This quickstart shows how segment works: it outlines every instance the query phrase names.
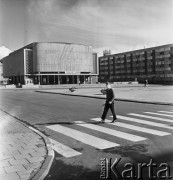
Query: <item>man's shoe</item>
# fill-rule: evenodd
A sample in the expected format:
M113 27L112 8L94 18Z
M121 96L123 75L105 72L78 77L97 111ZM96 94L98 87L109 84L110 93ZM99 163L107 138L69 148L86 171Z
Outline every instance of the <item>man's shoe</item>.
M103 119L101 119L101 123L105 123L105 120Z
M116 119L118 118L114 119L113 118L112 123L116 122Z

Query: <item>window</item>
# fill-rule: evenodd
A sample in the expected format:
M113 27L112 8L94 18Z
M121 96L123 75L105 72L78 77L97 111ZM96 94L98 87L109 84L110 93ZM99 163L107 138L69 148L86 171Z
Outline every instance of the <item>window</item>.
M113 66L110 66L109 69L113 69Z
M159 48L154 51L156 52L160 52L164 51L164 48Z
M152 50L147 50L147 54L151 54L152 52Z
M131 64L127 64L126 67L131 67Z
M109 63L107 62L100 62L100 65L107 65Z
M169 60L165 60L165 64L171 64L171 61Z
M164 58L165 57L170 57L170 54L165 54Z
M144 57L140 57L139 60L140 61L144 61L146 59Z
M153 58L152 56L148 56L147 59L150 60Z
M141 54L139 55L144 55L146 53L143 51L139 53Z
M152 68L148 68L147 70L148 72L152 72L154 70Z
M108 60L108 57L104 57L99 59L101 60L99 61L104 61Z
M165 71L171 71L171 67L167 67L166 66Z
M139 54L139 52L135 52L134 51L133 56L138 56Z
M113 57L116 59L119 57L117 55Z
M130 54L126 54L126 57L130 57L132 55Z
M171 49L170 47L167 47L163 50L168 51L172 50Z
M113 61L110 61L109 64L112 65L113 65Z
M124 58L124 53L123 55L119 55L120 58Z

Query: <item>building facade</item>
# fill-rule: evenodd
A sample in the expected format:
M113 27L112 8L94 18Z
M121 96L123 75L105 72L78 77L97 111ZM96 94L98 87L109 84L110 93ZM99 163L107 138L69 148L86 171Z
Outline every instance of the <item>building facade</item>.
M112 82L134 81L136 80L139 82L144 82L146 78L150 83L173 83L173 44L170 44L166 45L149 48L132 51L116 54L108 55L100 57L99 58L99 82L111 81Z
M29 83L45 85L48 84L66 84L87 83L93 83L97 82L98 75L98 71L97 54L92 52L92 47L90 46L73 44L69 43L43 43L37 42L28 45L18 50L11 53L6 57L1 60L3 67L3 75L5 78L9 78L12 84L27 84Z

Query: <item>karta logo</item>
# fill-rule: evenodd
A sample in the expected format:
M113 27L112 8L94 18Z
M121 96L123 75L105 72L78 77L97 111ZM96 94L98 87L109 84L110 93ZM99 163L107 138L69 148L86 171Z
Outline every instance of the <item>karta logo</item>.
M100 177L102 179L143 179L144 173L144 168L145 170L145 180L146 178L149 179L172 179L172 176L170 176L171 171L170 170L170 166L166 163L160 163L158 166L151 158L150 161L147 163L139 163L135 164L131 163L125 163L123 166L121 163L121 169L124 169L121 171L119 170L118 165L120 164L121 158L116 158L113 162L111 157L110 159L107 158L101 158L100 161L100 168L101 166ZM147 175L146 173L147 171Z

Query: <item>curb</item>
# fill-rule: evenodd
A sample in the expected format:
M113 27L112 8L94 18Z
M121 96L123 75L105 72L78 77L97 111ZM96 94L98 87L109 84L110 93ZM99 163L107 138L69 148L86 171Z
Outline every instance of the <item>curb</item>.
M34 128L30 126L28 126L29 128L43 138L44 141L46 145L48 153L46 158L41 167L37 172L38 173L31 174L30 179L31 180L43 180L47 175L51 167L54 157L54 151L51 147L52 145L50 141L47 136L46 136L42 133Z
M46 157L42 165L36 172L32 172L30 175L29 180L45 180L43 179L47 176L50 169L55 156L54 151L51 146L52 146L51 141L50 142L49 138L39 131L27 124L18 118L1 109L0 110L11 116L21 123L21 124L30 129L40 136L43 140L46 146L47 150L47 152L48 152Z
M130 102L141 103L148 104L163 105L173 106L173 103L158 102L141 101L137 100L123 99L119 98L115 98L116 101L121 101ZM34 92L44 93L57 94L71 96L87 97L89 98L104 99L106 98L103 97L99 97L87 95L72 94L61 93L57 92L52 92L40 91L36 91Z

